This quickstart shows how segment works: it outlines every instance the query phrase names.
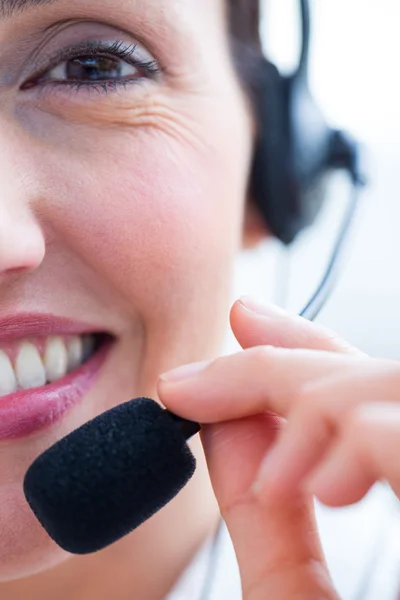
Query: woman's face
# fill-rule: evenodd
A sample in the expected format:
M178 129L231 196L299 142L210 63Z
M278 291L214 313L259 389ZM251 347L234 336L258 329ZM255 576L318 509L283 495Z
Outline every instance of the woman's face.
M117 404L141 395L154 396L158 374L180 364L213 356L218 350L227 322L234 257L241 243L245 193L251 152L251 128L249 112L231 62L224 2L213 0L2 0L3 11L0 17L0 344L0 581L46 568L64 558L38 526L22 496L22 480L27 467L41 451L76 427ZM96 351L82 367L81 333L105 332L113 336L112 346ZM90 337L84 344L90 354Z

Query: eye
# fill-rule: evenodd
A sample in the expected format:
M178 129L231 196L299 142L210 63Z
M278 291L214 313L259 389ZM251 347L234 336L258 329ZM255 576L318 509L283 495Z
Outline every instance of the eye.
M78 83L91 82L104 82L112 80L132 79L140 75L139 68L116 57L98 56L82 56L65 61L47 72L41 77L41 81L61 81Z
M128 46L119 41L114 43L96 42L82 44L77 47L65 50L61 54L49 61L45 68L41 68L37 74L22 85L23 90L42 85L58 85L75 87L78 91L82 87L100 86L105 91L116 88L119 84L125 86L131 82L135 82L144 78L154 78L161 71L156 60L146 60L142 52L138 51L136 45Z

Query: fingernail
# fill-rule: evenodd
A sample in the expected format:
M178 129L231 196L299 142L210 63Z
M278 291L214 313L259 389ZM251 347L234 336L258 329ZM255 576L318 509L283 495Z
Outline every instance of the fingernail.
M210 365L212 361L200 361L202 362L193 363L179 367L175 369L161 375L160 378L163 381L168 383L177 382L190 378L196 375L202 371Z
M276 305L266 304L259 300L249 296L245 296L240 299L240 303L248 310L253 313L264 316L271 317L283 316L288 314L285 310L280 307Z

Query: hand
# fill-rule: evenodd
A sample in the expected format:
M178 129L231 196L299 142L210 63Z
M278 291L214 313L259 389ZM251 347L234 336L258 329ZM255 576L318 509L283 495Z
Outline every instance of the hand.
M302 490L301 484L307 473L296 482L297 470L291 467L291 451L285 455L289 465L289 477L273 479L276 484L267 486L263 477L257 498L253 488L263 457L270 453L278 438L284 420L265 411L271 411L289 419L280 436L293 427L291 414L296 415L297 399L304 399L301 392L328 373L351 372L354 367L372 360L326 331L302 319L275 310L251 311L238 301L232 309L231 319L232 329L245 351L233 356L219 359L191 377L182 373L169 376L169 381L161 379L159 385L159 398L171 410L187 418L211 424L205 427L202 434L211 478L221 511L232 537L240 567L245 600L264 600L337 599L326 566L315 523L312 495ZM301 347L312 351L282 350L264 347L267 345L288 348ZM287 497L283 503L273 501L285 488ZM312 462L306 446L306 465Z

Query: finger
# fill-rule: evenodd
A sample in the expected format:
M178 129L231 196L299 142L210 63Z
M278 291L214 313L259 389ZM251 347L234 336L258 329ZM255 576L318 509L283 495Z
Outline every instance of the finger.
M242 348L249 348L254 346L267 345L288 348L303 348L350 354L362 354L360 350L356 349L331 331L298 316L293 315L274 305L264 305L251 298L245 297L235 303L231 311L231 327Z
M304 386L302 392L296 396L296 403L292 408L288 422L274 447L264 459L253 490L260 500L284 501L319 464L324 463L325 455L331 451L331 446L338 443L338 438L349 439L353 444L357 439L354 433L357 429L357 422L353 422L358 407L374 400L380 395L393 402L397 402L400 377L398 362L369 360L361 363L349 373L340 372ZM350 482L356 491L352 492L350 487L346 487L348 503L357 495L359 500L364 495L374 480L369 478L367 482L357 483L359 478L355 473Z
M244 598L250 600L269 598L273 600L291 600L295 597L304 600L316 597L326 599L337 598L330 580L317 532L312 501L304 499L303 494L297 494L287 503L266 508L257 503L251 492L251 487L262 456L274 442L280 426L279 419L270 415L262 415L205 427L202 435L209 471L219 506L233 542L240 569Z
M398 460L400 449L400 404L387 402L389 403L368 403L357 407L343 432L339 443L332 451L329 457L311 477L307 483L307 489L312 490L322 502L332 506L343 506L360 500L377 480L387 480L399 498L400 496L400 464Z
M231 535L240 566L246 600L269 597L273 600L290 600L294 597L301 598L319 597L324 599L337 598L329 578L315 523L313 502L297 492L287 503L266 508L255 501L251 488L262 458L276 438L276 420L272 432L265 424L265 419L272 419L271 415L259 415L246 418L245 414L241 421L230 421L229 417L221 419L224 423L206 427L203 437L211 478L219 505ZM160 381L159 392L161 400L172 410L173 394L168 396L164 384ZM242 374L246 381L251 381L251 374L246 367ZM223 397L224 379L216 381ZM246 394L239 394L241 402L248 396L248 383L245 387ZM186 401L183 394L180 399L182 409ZM303 365L298 373L303 377L305 373ZM286 367L283 373L284 380L288 381ZM261 370L265 378L265 364ZM175 403L175 413L180 411ZM232 371L238 373L234 364Z
M294 597L304 600L314 597L337 600L327 569L315 522L314 507L312 499L296 492L287 503L266 508L255 501L251 488L261 460L275 440L277 427L275 418L273 432L264 423L274 417L260 413L247 419L246 410L242 410L242 419L233 421L226 415L221 419L223 423L206 427L203 437L211 479L220 508L231 535L239 562L246 600L256 600L267 597L273 600L290 600ZM184 394L180 396L180 409L173 392L169 395L164 382L160 381L159 394L161 401L172 410L181 414L187 399ZM212 384L220 387L220 400L224 397L224 376L220 380L218 374ZM245 364L239 381L253 380ZM244 404L243 399L250 396L247 383L247 394L239 393L236 400ZM298 374L304 377L305 372L303 365ZM234 363L231 370L237 374L237 367ZM286 369L281 375L288 381ZM261 370L265 379L265 364ZM334 355L335 361L342 357ZM254 354L257 349L247 351ZM171 407L175 401L175 410ZM222 361L233 359L228 357Z
M359 355L349 356L312 350L288 350L262 346L249 349L230 356L220 358L215 361L198 365L189 365L164 375L159 379L159 390L160 398L170 410L185 418L205 423L217 422L236 419L269 411L287 417L294 406L303 399L302 392L306 384L333 375L342 376L347 372L351 373L362 366L365 372L365 363L372 360Z
M292 496L295 491L301 489L304 480L310 473L324 458L334 439L336 431L331 421L315 413L310 414L299 407L291 416L281 433L277 442L267 454L263 460L253 486L253 492L261 502L273 503L282 503Z

